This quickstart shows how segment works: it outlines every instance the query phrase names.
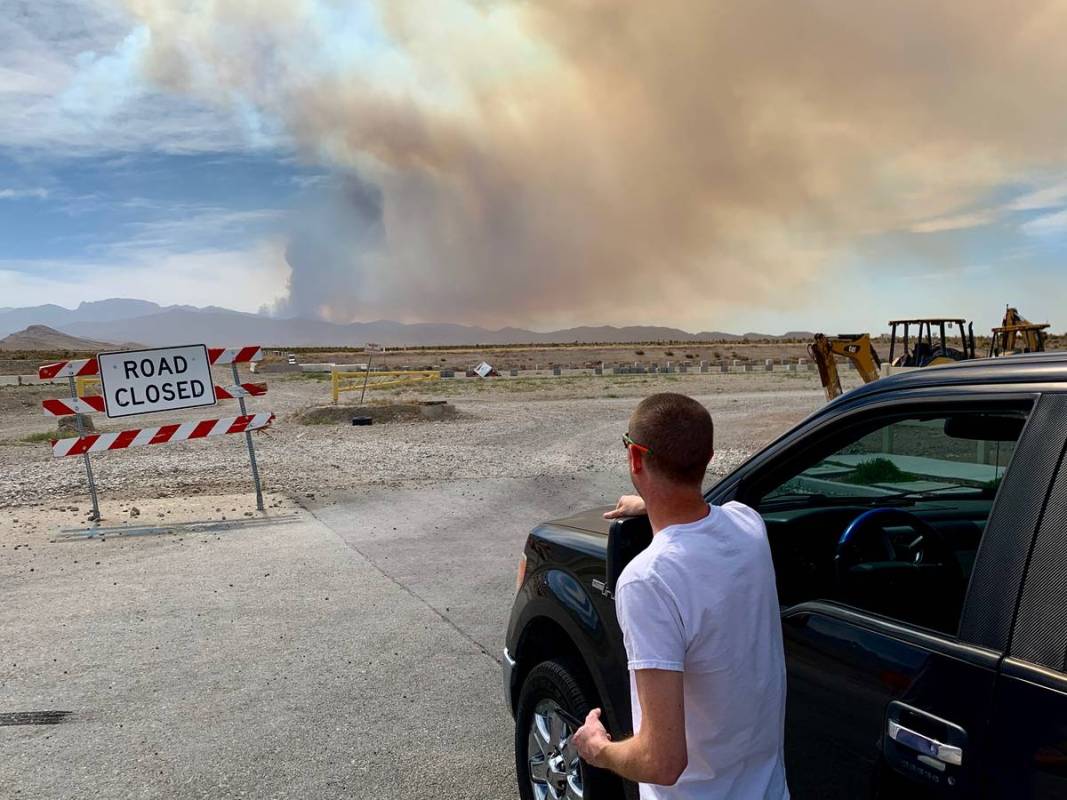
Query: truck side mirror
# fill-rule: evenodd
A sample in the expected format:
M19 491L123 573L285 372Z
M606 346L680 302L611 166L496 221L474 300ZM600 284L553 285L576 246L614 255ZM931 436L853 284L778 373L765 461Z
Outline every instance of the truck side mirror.
M617 581L626 565L649 545L652 539L652 530L647 515L614 520L608 534L606 585L607 591L614 595Z

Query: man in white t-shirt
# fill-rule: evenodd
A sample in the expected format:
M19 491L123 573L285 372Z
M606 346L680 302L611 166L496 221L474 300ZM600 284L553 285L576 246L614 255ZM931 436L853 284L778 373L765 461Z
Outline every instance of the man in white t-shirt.
M764 523L757 512L737 502L713 508L703 500L702 483L713 449L713 426L709 412L692 398L666 393L647 397L633 413L624 440L628 452L631 477L639 496L624 496L606 518L647 514L654 534L651 544L624 569L616 587L616 610L629 662L634 736L622 741L612 742L594 709L573 737L584 761L639 782L642 800L786 800L788 796L783 756L786 678L780 620L773 566Z

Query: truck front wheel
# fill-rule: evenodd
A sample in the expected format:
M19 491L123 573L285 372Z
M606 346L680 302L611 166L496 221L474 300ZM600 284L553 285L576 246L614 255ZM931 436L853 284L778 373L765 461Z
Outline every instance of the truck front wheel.
M534 667L526 677L520 693L516 716L515 739L516 771L520 796L524 800L611 800L622 797L621 787L615 776L581 762L571 738L575 730L573 720L583 720L597 701L576 676L581 673L566 659L543 661Z

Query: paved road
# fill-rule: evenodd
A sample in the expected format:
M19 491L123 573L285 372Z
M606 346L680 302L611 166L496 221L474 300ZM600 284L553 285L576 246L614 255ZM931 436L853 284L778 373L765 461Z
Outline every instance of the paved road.
M518 562L527 533L536 522L612 501L626 487L620 478L600 472L559 478L513 479L492 479L446 483L433 489L369 490L349 501L311 510L315 515L374 566L436 612L467 639L499 663Z
M512 479L452 482L427 490L368 489L339 503L282 514L275 525L248 524L213 532L57 543L39 539L9 555L0 588L0 626L4 641L0 675L0 712L71 710L69 721L53 726L0 726L0 798L282 798L434 798L460 796L503 798L514 796L510 717L502 707L499 656L518 554L528 528L539 519L603 502L620 488L612 475L592 474L549 479Z

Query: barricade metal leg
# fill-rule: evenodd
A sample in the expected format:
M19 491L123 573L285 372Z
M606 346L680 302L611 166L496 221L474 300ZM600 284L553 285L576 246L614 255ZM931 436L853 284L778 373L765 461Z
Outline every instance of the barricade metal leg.
M97 493L89 455L86 451L83 456L87 477L92 507L92 515L91 519L95 522L101 519L98 503ZM84 424L81 414L75 414L75 421L76 429L79 437L84 435ZM76 400L78 396L76 379L72 376L68 378L71 398Z
M259 474L254 449L251 432L246 431L245 435L250 461L252 474L255 487L257 504L257 510L264 511L264 505ZM235 385L240 385L240 380L237 365L235 362L231 364L233 379ZM247 416L245 400L243 396L238 397L240 409L242 416Z

